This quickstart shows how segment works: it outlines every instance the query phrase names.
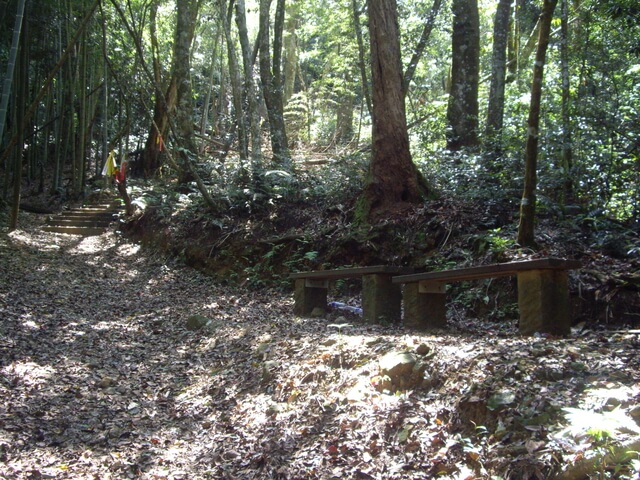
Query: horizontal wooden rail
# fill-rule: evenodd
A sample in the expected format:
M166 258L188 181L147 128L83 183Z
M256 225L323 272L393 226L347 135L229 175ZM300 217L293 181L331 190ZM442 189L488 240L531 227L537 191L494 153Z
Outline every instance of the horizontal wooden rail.
M407 274L414 271L409 267L401 267L380 265L376 266L346 268L331 270L319 270L306 272L302 272L290 274L289 278L294 279L318 279L331 280L360 277L366 275L378 274L397 275Z
M392 283L409 283L421 281L429 281L452 282L509 276L515 276L520 272L532 270L569 270L578 268L582 265L579 261L554 258L545 258L530 260L480 266L440 271L397 276L392 279Z

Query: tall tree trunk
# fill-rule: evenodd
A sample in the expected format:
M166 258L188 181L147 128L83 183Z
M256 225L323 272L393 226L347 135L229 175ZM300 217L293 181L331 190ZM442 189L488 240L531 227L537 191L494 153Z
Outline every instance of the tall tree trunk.
M415 72L415 70L423 54L434 26L437 16L442 4L442 0L435 0L428 16L419 41L414 50L413 55L405 72L403 82L403 87L406 94Z
M550 34L551 24L557 0L544 0L542 11L540 15L540 26L538 43L533 71L533 75L528 123L528 133L525 154L525 173L523 194L520 209L520 220L517 240L520 245L530 247L535 247L535 226L537 171L537 160L539 136L539 128L542 87L547 50Z
M15 103L16 111L16 122L18 143L15 152L13 175L13 185L12 206L8 230L12 231L16 229L18 224L18 218L21 193L25 124L24 118L27 104L28 79L28 65L29 61L28 44L28 22L23 27L21 33L18 75L18 90Z
M354 118L355 96L351 91L346 91L341 95L336 112L336 119L335 142L338 145L343 145L352 141L354 137L354 131L353 124ZM348 77L344 79L346 84L351 84L351 78Z
M62 164L62 153L64 126L65 108L65 102L61 102L60 99L63 99L65 94L63 89L64 81L64 71L60 71L57 75L57 81L55 87L55 96L57 100L55 103L55 109L56 121L54 138L55 140L55 154L53 178L51 192L53 194L59 193L61 188ZM62 26L60 22L57 29L57 45L58 55L62 57L62 50L63 46L62 39Z
M270 29L269 25L271 0L260 0L259 29L259 53L260 75L265 103L269 119L270 135L274 163L288 172L292 168L284 121L283 88L282 82L281 67L282 33L284 25L284 0L277 0L274 28L273 61L270 54Z
M284 27L285 32L283 44L284 54L284 65L283 70L284 76L283 80L284 84L284 95L283 100L285 107L294 93L297 68L298 68L298 43L297 30L300 26L301 18L300 14L302 6L302 0L291 0L288 4L286 10L286 21Z
M459 151L466 148L475 148L478 144L478 104L479 58L480 47L479 38L479 17L477 0L453 0L452 7L453 14L451 91L449 98L447 114L449 129L447 136L447 148L452 151Z
M360 12L357 0L352 0L352 11L354 26L358 47L358 65L360 72L362 88L362 93L367 110L370 116L372 115L372 105L369 82L366 68L365 51L360 18Z
M571 174L573 163L572 131L571 126L571 104L569 60L569 9L568 0L562 0L561 31L561 67L562 89L562 149L561 172L563 179L563 186L562 199L564 204L573 200L573 184Z
M494 163L499 155L502 147L501 138L502 134L504 111L507 51L511 6L511 0L499 0L494 20L493 39L492 68L485 135L485 147L489 156L488 169L493 172L497 167Z
M175 108L177 93L177 82L175 76L171 76L164 91L161 65L159 57L159 50L157 36L157 10L160 2L153 0L150 6L149 29L152 55L154 84L155 90L154 111L152 123L145 145L141 164L136 166L131 172L135 175L142 175L149 177L154 176L162 164L161 157L169 127L168 115L172 113Z
M86 31L82 36L79 45L77 74L78 78L76 95L78 100L77 117L76 144L75 155L72 161L72 185L74 196L80 196L84 188L83 182L84 178L85 152L85 133L87 129L87 104L86 100L87 72L87 52L88 48L86 40Z
M215 84L215 76L216 70L215 66L218 53L218 48L220 41L220 32L218 31L215 35L214 45L211 57L210 75L208 81L206 94L204 104L203 113L200 126L200 133L204 138L207 132L207 128L209 123L209 112L213 107L212 96ZM201 149L201 154L204 150L204 143Z
M424 180L413 163L410 151L405 109L399 33L396 0L368 0L371 56L371 66L373 101L373 155L370 165L367 183L359 200L358 211L358 221L363 222L371 221L421 201L428 192Z
M237 0L236 5L236 21L242 53L244 75L245 93L247 98L249 118L249 124L251 140L251 155L253 175L255 180L259 177L258 172L261 168L261 161L262 157L261 146L261 117L259 109L258 93L254 79L254 65L251 47L249 41L246 16L246 9L244 0Z
M192 180L191 156L195 157L197 153L194 138L193 106L190 70L191 66L190 60L192 43L197 23L199 0L177 0L177 16L173 60L173 76L176 82L176 128L177 142L180 147L180 156L185 167L182 180L184 182Z
M102 115L102 126L101 159L100 165L96 165L95 175L98 176L101 171L102 166L104 166L108 157L108 148L109 144L108 135L108 127L109 95L109 72L107 58L107 31L104 16L104 11L101 24L102 30L102 45L101 45L103 57L103 94L101 111Z
M8 63L2 91L2 97L0 101L0 145L2 145L2 140L4 133L5 122L7 114L8 102L10 97L10 93L14 76L14 70L16 62L24 14L25 4L26 0L19 0L15 20L12 41Z
M226 0L220 1L220 12L223 19L223 27L227 48L227 56L228 62L233 104L235 112L236 125L238 130L238 135L239 157L243 165L248 158L248 132L246 126L243 97L242 78L236 50L236 44L231 34L233 6L233 2L227 4Z

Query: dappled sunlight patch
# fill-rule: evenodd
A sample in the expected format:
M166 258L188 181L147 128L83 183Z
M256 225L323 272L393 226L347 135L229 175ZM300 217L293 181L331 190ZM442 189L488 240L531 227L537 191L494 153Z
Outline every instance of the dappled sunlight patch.
M120 319L115 319L111 321L100 321L93 324L87 325L92 329L98 331L112 331L125 332L140 333L140 325L132 322ZM128 320L131 320L135 317L129 317Z
M31 315L28 314L23 317L22 324L23 327L28 330L37 330L41 328L41 327L36 321L31 318Z
M18 229L8 233L7 236L17 244L26 246L35 247L43 251L49 251L53 252L61 250L62 246L68 242L69 238L49 236L44 237L42 236L34 236L30 232Z
M608 382L604 387L589 389L585 391L585 398L582 403L588 408L602 408L606 406L617 406L634 401L634 398L640 397L640 385L627 386L612 382Z
M83 237L74 247L69 249L69 253L73 255L98 254L109 248L113 247L112 232L108 232L101 235Z
M15 362L8 365L0 370L7 378L11 378L11 381L15 383L19 382L28 385L33 386L45 383L51 379L56 374L56 369L49 365L40 365L34 362L22 361L24 362Z
M129 243L124 243L118 246L117 251L118 256L125 257L134 257L140 254L141 249L141 245L137 244Z

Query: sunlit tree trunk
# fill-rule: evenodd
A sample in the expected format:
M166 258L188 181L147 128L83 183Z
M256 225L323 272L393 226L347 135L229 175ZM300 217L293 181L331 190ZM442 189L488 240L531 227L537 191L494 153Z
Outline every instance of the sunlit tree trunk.
M425 182L413 163L410 151L405 109L399 33L396 0L368 0L370 37L373 113L373 153L366 186L359 200L357 215L360 222L371 221L421 201L427 190Z
M252 167L254 178L257 178L257 173L261 168L261 161L262 157L261 146L261 116L259 110L258 92L256 88L254 77L254 62L248 34L246 15L246 9L244 0L237 0L236 5L236 22L238 30L242 54L245 90L248 106L250 135L251 139L251 153Z
M366 55L362 33L359 4L357 0L352 0L351 4L352 8L352 14L354 25L354 29L356 36L358 47L358 65L360 73L362 87L362 95L369 115L372 115L372 104L370 92L370 87L367 72Z
M480 47L479 38L479 17L477 0L453 0L452 7L453 15L451 89L448 105L447 116L449 127L447 135L447 148L452 151L457 151L467 148L472 148L478 146L478 104L479 58Z
M291 97L294 93L296 75L298 64L298 41L297 30L300 26L301 18L300 14L302 6L302 0L290 0L286 9L286 19L284 29L285 30L283 43L284 55L283 77L284 89L284 105L286 105Z
M260 75L263 93L269 119L270 135L274 163L285 170L291 170L291 162L284 121L283 88L281 70L282 36L284 25L284 0L277 0L274 28L273 55L273 60L270 54L270 10L271 0L260 0L259 29L259 53Z
M227 55L233 103L235 112L236 125L238 130L238 144L240 160L244 163L248 158L248 135L245 118L245 110L243 104L243 97L242 78L236 48L236 44L231 34L233 3L228 3L224 0L220 2L220 13L223 19L223 27L227 48Z
M528 123L528 130L525 154L525 173L523 194L520 209L520 221L518 231L518 243L523 246L535 247L535 226L537 171L537 160L539 136L540 110L546 53L549 41L551 23L557 0L544 0L543 8L540 17L540 26L538 43L533 71L533 75Z

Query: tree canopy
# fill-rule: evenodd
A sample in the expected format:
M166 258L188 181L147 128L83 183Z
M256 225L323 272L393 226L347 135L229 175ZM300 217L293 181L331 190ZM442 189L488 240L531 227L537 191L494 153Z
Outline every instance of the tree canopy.
M86 194L91 177L99 176L110 152L116 149L119 160L128 160L130 173L196 183L203 202L213 208L215 196L233 190L250 202L262 203L300 194L295 185L306 161L319 157L341 159L351 165L357 188L363 187L372 144L372 79L368 10L364 1L306 0L277 1L167 0L88 1L29 0L19 47L24 69L9 70L18 0L8 0L0 22L0 63L8 102L0 151L4 202L11 203L10 188L18 182L72 198ZM465 2L400 0L397 5L404 98L411 160L422 177L443 193L512 203L516 211L523 184L529 100L542 1L520 0L510 7L504 2ZM640 209L639 110L640 33L638 8L634 1L588 1L561 4L553 13L541 95L536 204L543 210L561 211L568 206L601 211L621 221L637 223ZM469 22L459 12L470 13L479 46L465 47L455 39ZM220 178L220 163L234 164L233 173ZM466 67L477 61L477 70L465 81ZM192 38L180 22L193 28ZM7 82L7 72L20 82Z

